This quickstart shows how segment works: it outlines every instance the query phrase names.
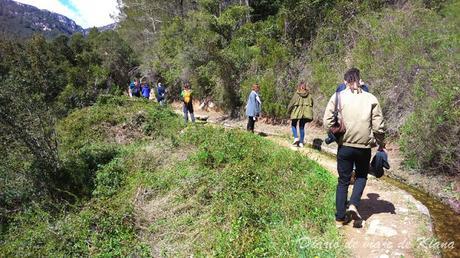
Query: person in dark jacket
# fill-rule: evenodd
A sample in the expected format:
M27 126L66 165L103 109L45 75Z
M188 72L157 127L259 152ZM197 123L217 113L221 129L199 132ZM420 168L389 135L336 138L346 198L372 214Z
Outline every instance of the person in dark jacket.
M363 91L368 92L369 92L369 88L368 87L364 82L360 80L359 84ZM346 89L346 82L345 82L341 84L336 88L336 92L338 92L342 91Z
M157 101L161 104L159 105L164 105L165 99L166 90L164 86L159 81L157 89Z
M254 132L255 123L260 115L261 109L261 101L259 95L260 87L257 83L252 85L252 90L248 97L246 108L246 116L248 117L247 130L253 132Z
M306 83L302 81L298 86L296 91L293 96L288 106L288 113L290 113L291 125L291 129L293 134L294 140L293 144L299 147L304 147L305 127L306 123L312 121L313 117L313 100L308 87L307 87ZM297 124L299 124L300 138L298 138L297 129Z
M133 97L140 97L141 95L141 88L139 82L139 81L136 77L133 82L130 85L130 96Z

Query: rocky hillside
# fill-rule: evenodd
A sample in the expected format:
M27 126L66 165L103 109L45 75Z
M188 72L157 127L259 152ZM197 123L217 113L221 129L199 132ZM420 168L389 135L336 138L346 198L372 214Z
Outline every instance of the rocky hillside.
M35 7L10 0L0 0L0 36L3 38L14 38L16 39L27 38L36 33L42 33L45 37L50 38L56 37L56 36L61 34L70 35L79 32L84 33L85 31L82 27L78 25L72 20L62 15L45 10L42 10Z

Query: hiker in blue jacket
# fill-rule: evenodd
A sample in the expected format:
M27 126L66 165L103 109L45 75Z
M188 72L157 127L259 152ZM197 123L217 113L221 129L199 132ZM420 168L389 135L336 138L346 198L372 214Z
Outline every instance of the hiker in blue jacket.
M158 84L157 91L157 99L158 103L163 106L165 103L165 98L166 90L164 86L159 82Z
M362 80L360 80L359 83L362 90L366 92L369 92L369 89L367 85L366 86ZM341 84L336 88L336 92L338 92L342 91L346 89L346 82L345 82Z
M260 115L261 109L261 102L258 92L259 94L260 86L257 84L253 84L251 93L249 95L246 107L246 114L248 117L247 130L253 132L254 132L254 129L255 123Z
M144 98L149 99L150 97L150 91L151 91L149 86L147 82L146 81L145 77L144 79L142 79L141 85L141 89L142 95Z

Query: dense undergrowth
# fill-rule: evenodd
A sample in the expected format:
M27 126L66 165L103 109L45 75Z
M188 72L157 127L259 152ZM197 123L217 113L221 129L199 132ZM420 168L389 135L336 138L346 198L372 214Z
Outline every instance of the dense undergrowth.
M295 152L276 146L267 140L249 133L197 125L185 127L181 119L170 110L145 101L135 101L124 98L103 96L94 106L76 111L58 123L59 141L59 154L63 160L65 175L71 182L79 182L80 189L74 189L63 195L72 195L76 199L63 198L61 202L46 200L29 202L24 210L9 217L7 229L1 234L0 254L7 256L164 256L214 255L219 256L298 256L311 257L317 255L321 257L343 255L342 243L333 223L333 202L335 179L316 163ZM326 240L337 244L328 249L310 245L315 240Z

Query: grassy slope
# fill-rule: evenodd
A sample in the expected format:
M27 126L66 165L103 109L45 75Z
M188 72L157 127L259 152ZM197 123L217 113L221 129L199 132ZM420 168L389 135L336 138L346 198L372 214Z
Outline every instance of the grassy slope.
M234 130L229 131L203 126L190 126L184 129L180 119L169 110L160 108L155 104L118 98L105 98L95 106L77 111L60 123L61 155L68 175L78 182L85 182L88 189L80 191L91 193L73 205L67 205L51 203L32 205L28 211L17 216L6 235L1 238L0 253L9 256L29 256L33 255L60 256L92 255L187 256L191 254L222 256L315 256L338 256L343 244L333 223L334 178L317 164L294 152L277 146L258 136ZM324 240L337 244L329 248L309 245L310 240ZM51 204L56 207L52 213L49 208Z

